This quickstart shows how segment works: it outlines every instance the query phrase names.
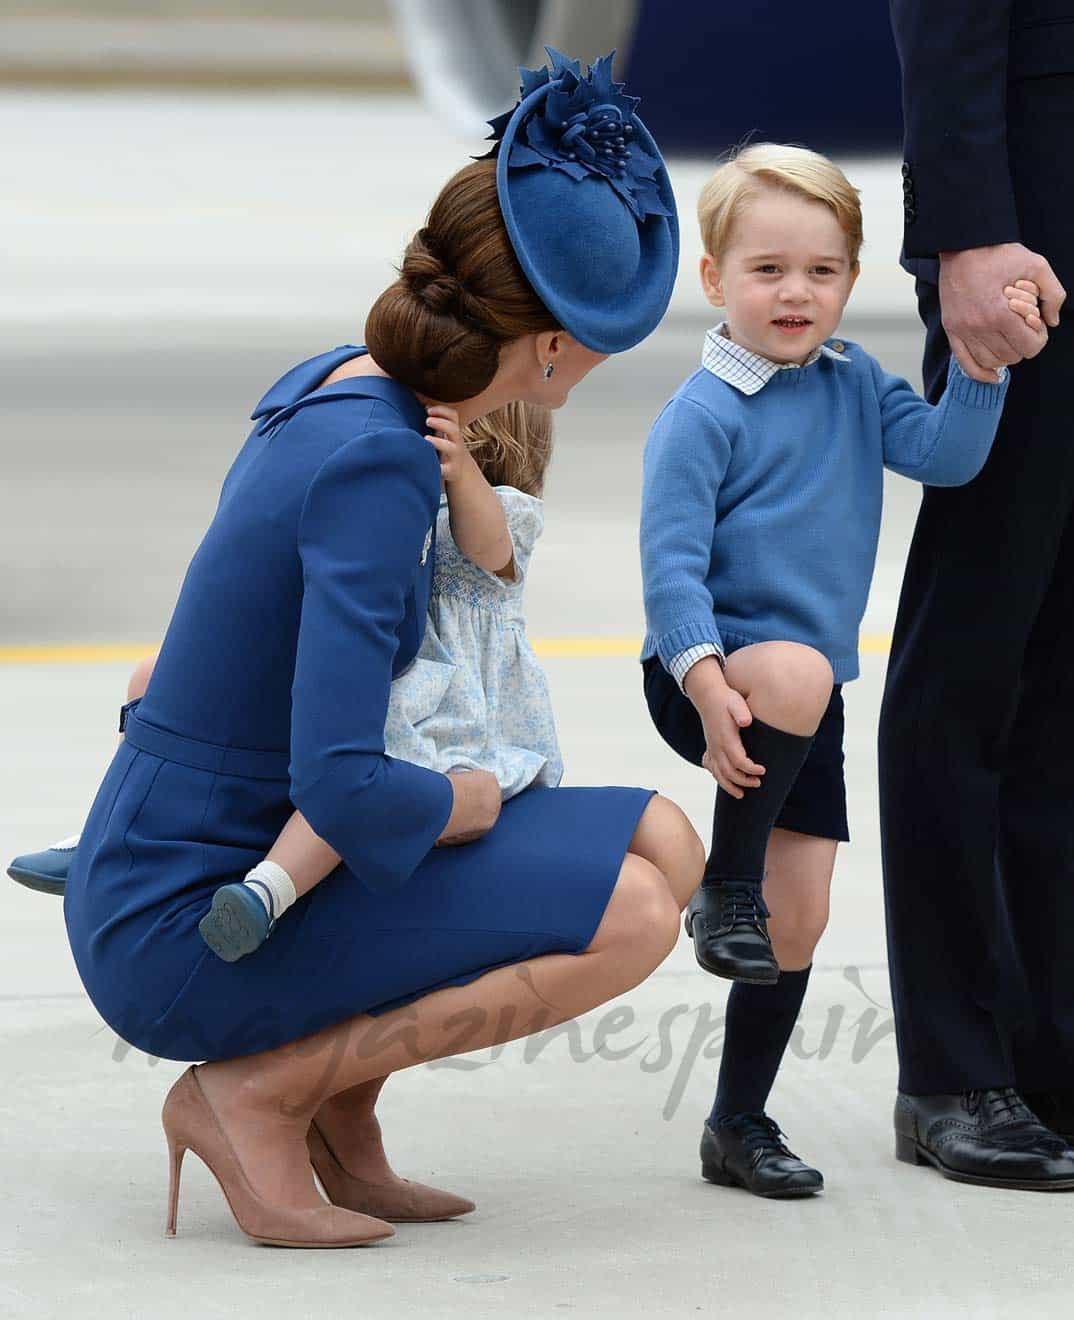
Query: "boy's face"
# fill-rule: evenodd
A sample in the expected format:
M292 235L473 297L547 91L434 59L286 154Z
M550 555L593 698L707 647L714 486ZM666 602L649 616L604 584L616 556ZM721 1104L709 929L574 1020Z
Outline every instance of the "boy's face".
M701 262L701 279L707 298L714 306L725 307L732 338L743 346L778 363L803 363L814 349L835 332L859 269L850 265L847 238L833 212L823 203L768 187L748 203L733 226L721 262L706 253Z

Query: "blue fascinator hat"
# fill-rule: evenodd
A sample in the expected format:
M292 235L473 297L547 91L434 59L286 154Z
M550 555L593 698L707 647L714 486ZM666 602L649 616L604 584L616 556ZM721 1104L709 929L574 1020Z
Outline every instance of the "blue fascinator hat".
M551 69L521 70L520 103L491 122L499 202L513 249L534 291L567 332L597 353L616 353L635 346L656 328L668 306L678 268L679 238L675 200L660 150L635 113L639 98L626 96L611 76L613 53L593 63L583 77L580 64L548 47Z

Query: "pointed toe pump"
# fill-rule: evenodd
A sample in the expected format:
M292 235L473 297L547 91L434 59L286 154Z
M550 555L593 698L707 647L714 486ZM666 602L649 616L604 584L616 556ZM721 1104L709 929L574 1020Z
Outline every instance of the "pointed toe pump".
M192 1151L207 1165L219 1184L239 1228L254 1241L271 1245L305 1248L318 1248L363 1246L394 1235L394 1229L384 1221L334 1205L297 1209L268 1203L251 1186L229 1140L206 1097L197 1076L194 1065L183 1073L166 1097L162 1117L170 1158L170 1183L166 1236L176 1235L179 1186L182 1161L187 1149Z
M345 1169L315 1123L311 1123L307 1138L312 1165L330 1201L335 1205L393 1222L430 1222L453 1219L471 1212L477 1207L469 1199L419 1183L403 1180L389 1184L369 1182L355 1177Z

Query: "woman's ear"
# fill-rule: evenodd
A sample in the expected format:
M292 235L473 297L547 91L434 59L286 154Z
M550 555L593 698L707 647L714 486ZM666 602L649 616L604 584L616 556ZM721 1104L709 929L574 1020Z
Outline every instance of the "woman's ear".
M569 337L563 332L558 330L541 332L535 336L535 345L539 366L543 371L549 362L555 363L565 348L565 340Z
M700 260L700 277L703 290L707 300L715 307L720 308L725 306L724 294L721 273L714 257L706 251Z

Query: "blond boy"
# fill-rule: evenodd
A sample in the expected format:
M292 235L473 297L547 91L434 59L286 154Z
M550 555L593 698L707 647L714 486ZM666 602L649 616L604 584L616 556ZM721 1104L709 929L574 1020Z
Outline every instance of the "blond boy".
M705 336L701 367L684 382L654 424L645 452L641 544L647 634L642 654L647 704L660 735L684 758L708 770L717 781L712 845L703 882L686 916L698 963L713 974L731 978L718 1092L702 1137L702 1176L767 1196L803 1196L822 1190L823 1177L789 1151L764 1107L805 993L813 952L827 921L830 885L838 843L849 839L844 775L842 685L858 676L858 634L875 562L885 467L931 486L970 482L989 454L1007 387L1005 368L991 385L969 379L952 359L945 396L933 407L856 344L834 336L860 269L862 219L858 192L831 161L805 148L756 143L720 166L701 192L699 217L704 245L700 279L707 299L727 317ZM1012 312L1040 331L1035 285L1006 289Z

